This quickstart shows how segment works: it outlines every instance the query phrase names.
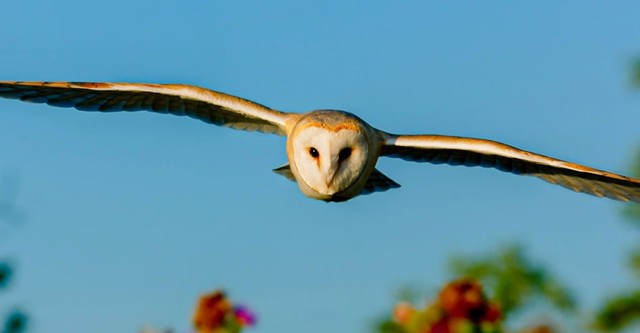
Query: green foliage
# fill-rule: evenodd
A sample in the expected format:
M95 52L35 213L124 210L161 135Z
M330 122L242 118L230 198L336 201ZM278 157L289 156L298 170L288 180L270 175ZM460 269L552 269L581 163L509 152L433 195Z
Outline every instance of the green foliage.
M616 296L606 301L596 315L594 325L598 330L609 332L618 331L626 327L640 318L640 290L634 292L626 293Z
M377 329L376 331L382 333L407 333L405 329L399 324L390 319L386 319L384 320L378 324Z
M640 57L637 57L632 65L631 80L632 85L636 88L640 88Z
M28 316L24 313L20 311L15 311L10 314L6 320L2 333L21 333L25 332L27 325L28 320Z
M21 214L18 214L13 203L14 195L16 191L16 177L2 177L0 184L0 222L8 222L20 220ZM14 310L6 318L3 325L0 321L1 333L21 333L25 331L28 319L27 315L21 311ZM0 289L6 288L12 280L13 272L12 266L6 262L0 262Z
M28 318L26 314L21 311L13 310L6 318L2 327L1 333L24 333L27 325ZM12 274L12 270L10 266L6 263L0 263L0 285L5 288Z
M631 254L628 263L630 267L635 273L638 278L640 278L640 249L636 248Z
M0 288L3 288L7 286L10 280L12 275L12 271L11 267L8 263L2 262L0 262Z
M27 325L28 318L26 314L21 311L14 310L7 317L4 322L4 326L0 326L2 328L1 333L24 333ZM12 269L10 265L4 262L0 263L0 287L6 287L11 279L12 274Z
M629 218L632 223L640 228L640 205L635 204L625 205L624 212L625 216ZM635 159L632 165L631 171L631 175L636 178L640 178L640 148L635 155ZM638 75L640 76L640 59L639 58L638 65ZM638 82L640 88L640 81Z
M463 276L478 280L490 290L493 297L501 306L505 317L525 307L533 301L540 299L545 300L555 307L562 310L572 310L576 307L574 298L565 286L559 282L544 268L540 265L533 264L525 255L523 249L517 246L510 246L501 250L498 254L485 257L456 257L451 262L451 271L458 277Z
M631 324L637 322L640 318L640 290L636 289L612 297L605 301L596 312L593 322L594 327L602 331L610 332L619 331L626 328ZM635 273L636 277L640 279L640 247L636 247L630 254L627 262L632 271ZM640 205L629 205L624 208L624 214L634 225L640 227ZM636 155L635 161L632 167L632 175L637 178L640 178L640 149ZM638 58L634 66L634 83L640 88L640 58Z

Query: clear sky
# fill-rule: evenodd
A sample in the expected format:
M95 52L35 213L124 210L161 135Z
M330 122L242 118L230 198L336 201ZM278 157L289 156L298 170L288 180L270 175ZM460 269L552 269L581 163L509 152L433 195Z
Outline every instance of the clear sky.
M218 128L192 119L141 112L98 114L0 99L0 172L20 174L18 205L30 215L26 225L16 228L1 226L0 253L18 263L16 284L0 297L0 306L19 304L31 313L34 333L134 332L144 324L187 330L197 295L222 285L234 298L251 305L261 317L256 333L297 332L364 332L371 319L390 309L395 289L407 283L433 288L446 281L445 262L454 253L487 253L509 242L519 242L572 286L588 307L633 281L624 266L624 256L639 236L620 216L621 203L578 194L538 180L479 168L451 167L382 159L377 167L404 187L333 205L304 197L293 184L270 170L286 162L283 137ZM4 1L0 3L0 80L119 81L195 84L248 98L280 110L301 112L322 108L343 109L357 114L377 127L394 133L431 133L489 138L548 155L626 174L640 143L640 96L627 85L630 60L639 53L640 5L634 1L599 2L569 1L510 2L342 1L313 2L291 1Z

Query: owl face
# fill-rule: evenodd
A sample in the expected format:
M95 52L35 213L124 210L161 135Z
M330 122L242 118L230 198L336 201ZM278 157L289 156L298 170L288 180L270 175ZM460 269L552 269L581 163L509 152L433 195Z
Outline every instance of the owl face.
M289 142L290 156L293 171L297 179L301 189L306 195L323 200L336 200L335 195L351 190L359 185L361 178L367 168L370 145L365 131L356 124L333 126L327 126L327 121L320 123L311 119L297 126L294 135L296 139Z

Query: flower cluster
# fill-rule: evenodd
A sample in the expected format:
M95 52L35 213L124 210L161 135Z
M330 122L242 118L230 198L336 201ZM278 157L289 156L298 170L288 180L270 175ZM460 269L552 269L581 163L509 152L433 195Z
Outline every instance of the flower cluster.
M193 319L193 324L197 333L237 333L241 332L243 328L255 324L256 319L254 314L246 307L237 305L235 306L228 300L224 292L218 290L200 297Z
M465 333L469 332L488 333L502 333L500 322L501 312L497 304L489 302L483 292L482 287L478 282L471 280L459 280L450 283L443 288L435 302L420 310L407 303L399 303L394 310L393 319L399 330L408 333Z

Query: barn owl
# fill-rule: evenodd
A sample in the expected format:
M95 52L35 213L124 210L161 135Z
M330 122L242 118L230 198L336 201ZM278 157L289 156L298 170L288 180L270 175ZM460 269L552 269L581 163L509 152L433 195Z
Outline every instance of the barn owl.
M400 135L388 133L373 127L355 115L347 112L335 110L318 110L305 113L290 113L278 111L242 98L194 86L178 84L97 83L69 82L22 82L0 81L0 96L60 107L73 107L80 110L109 112L144 110L190 117L212 124L250 131L258 131L286 136L286 150L289 162L273 171L297 183L302 193L311 198L327 201L345 201L360 195L397 188L401 186L375 168L379 157L393 157L410 161L440 164L488 167L516 174L534 176L575 191L618 200L640 203L640 180L615 174L529 152L491 140L437 135Z

